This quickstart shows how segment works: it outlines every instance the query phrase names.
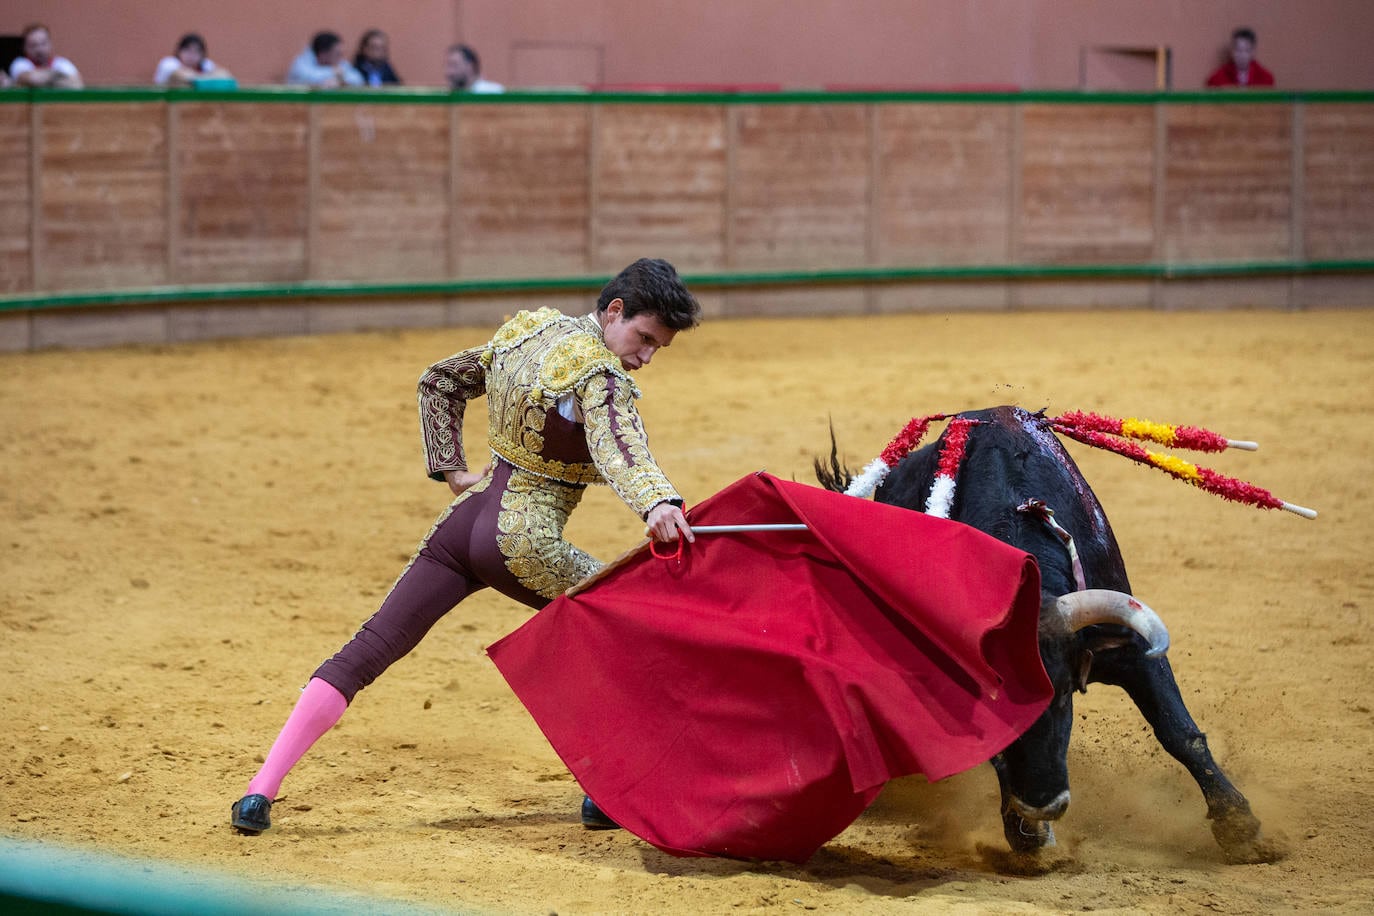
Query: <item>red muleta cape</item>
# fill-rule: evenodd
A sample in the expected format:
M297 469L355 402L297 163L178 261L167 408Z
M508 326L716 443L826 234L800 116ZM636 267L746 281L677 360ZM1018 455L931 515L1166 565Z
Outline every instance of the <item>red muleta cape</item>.
M487 652L587 794L617 823L668 854L804 861L856 819L891 778L917 773L935 781L987 760L1031 726L1053 695L1038 652L1039 575L1033 558L968 526L759 474L739 480L688 513L693 525L805 522L809 531L699 535L678 560L655 559L644 545L582 591L558 598Z

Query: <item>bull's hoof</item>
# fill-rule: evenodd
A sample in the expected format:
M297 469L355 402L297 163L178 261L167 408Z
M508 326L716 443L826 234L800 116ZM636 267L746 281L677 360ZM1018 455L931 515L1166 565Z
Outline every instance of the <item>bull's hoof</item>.
M1083 865L1069 855L1057 849L1036 850L1032 852L1022 853L978 843L975 850L988 867L999 874L1021 877L1037 877L1052 873L1076 873L1083 870Z
M1042 849L1055 847L1056 843L1053 828L1051 822L1040 820L1028 820L1011 809L1003 813L1004 834L1013 853L1022 855L1037 853Z
M1281 843L1262 836L1260 830L1260 822L1247 811L1233 811L1230 815L1213 818L1212 832L1227 862L1231 864L1255 864L1275 862L1285 857L1288 851Z

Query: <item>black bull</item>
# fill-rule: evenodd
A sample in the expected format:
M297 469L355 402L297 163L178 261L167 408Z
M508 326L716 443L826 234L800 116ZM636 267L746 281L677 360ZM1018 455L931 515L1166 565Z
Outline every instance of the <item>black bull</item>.
M992 760L1001 788L1004 833L1014 852L1032 853L1055 842L1050 822L1062 816L1069 802L1067 755L1073 718L1073 693L1092 683L1112 684L1124 689L1153 729L1160 746L1186 767L1201 789L1214 836L1228 860L1238 862L1272 861L1279 853L1260 836L1260 826L1246 799L1212 758L1206 739L1186 709L1166 655L1167 632L1152 610L1124 597L1132 593L1121 553L1101 505L1070 456L1038 415L1010 406L960 414L973 420L949 516L1035 556L1043 584L1038 651L1056 692L1053 702L1031 728ZM945 436L901 460L875 493L876 501L924 512ZM1076 544L1086 589L1118 592L1115 611L1085 598L1105 595L1103 591L1080 592L1066 545L1039 514L1021 508L1034 499L1046 504ZM851 474L839 464L833 434L829 468L817 460L817 476L827 489L844 491Z

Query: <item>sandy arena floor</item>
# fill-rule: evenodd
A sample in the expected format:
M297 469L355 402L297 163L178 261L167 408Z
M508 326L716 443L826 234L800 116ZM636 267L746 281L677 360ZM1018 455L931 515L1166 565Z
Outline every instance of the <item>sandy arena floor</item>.
M1211 838L1199 793L1119 692L1101 686L1080 699L1071 765L1073 804L1058 828L1062 854L1054 871L1034 878L1000 874L982 848L1003 849L992 770L984 766L938 785L904 779L804 867L668 857L624 832L585 833L575 818L581 793L482 651L528 613L500 595L479 594L445 619L416 652L371 687L287 780L269 834L249 839L232 833L227 816L310 672L370 614L449 495L424 477L412 385L426 364L488 337L482 328L0 356L0 767L0 833L475 912L547 913L995 912L1266 913L1293 911L1369 912L1374 895L1374 575L1368 555L1374 536L1374 311L940 315L834 320L716 321L686 335L639 377L655 455L692 501L760 468L810 483L810 458L827 447L829 417L852 466L868 461L911 415L1012 403L1147 417L1261 441L1261 452L1205 456L1201 462L1321 511L1318 521L1235 506L1108 454L1070 447L1109 511L1138 592L1172 628L1171 658L1186 699L1224 765L1288 857L1271 865L1227 866ZM573 519L571 538L605 559L634 544L642 526L607 490L597 489ZM483 454L481 421L468 435L472 455Z

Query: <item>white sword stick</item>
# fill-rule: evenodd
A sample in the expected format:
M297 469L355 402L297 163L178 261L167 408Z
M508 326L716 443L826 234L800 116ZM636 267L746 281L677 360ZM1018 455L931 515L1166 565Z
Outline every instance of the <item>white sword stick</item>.
M749 525L716 525L692 526L691 531L696 534L728 533L766 531L803 531L808 529L807 524L761 524Z
M1253 441L1239 440L1233 440L1227 439L1226 443L1228 447L1248 451L1257 451L1259 447L1258 443Z

